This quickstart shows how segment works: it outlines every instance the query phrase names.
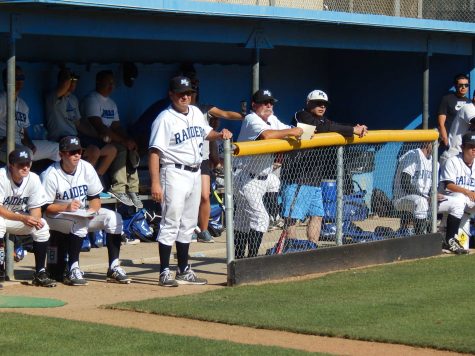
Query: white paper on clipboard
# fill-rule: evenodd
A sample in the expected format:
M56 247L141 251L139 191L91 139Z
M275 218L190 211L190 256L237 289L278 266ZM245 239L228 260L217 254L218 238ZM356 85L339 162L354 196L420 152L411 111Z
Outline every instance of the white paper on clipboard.
M302 123L297 123L297 127L299 127L303 129L303 134L301 137L301 139L310 139L314 134L314 132L316 128L316 126L306 124Z

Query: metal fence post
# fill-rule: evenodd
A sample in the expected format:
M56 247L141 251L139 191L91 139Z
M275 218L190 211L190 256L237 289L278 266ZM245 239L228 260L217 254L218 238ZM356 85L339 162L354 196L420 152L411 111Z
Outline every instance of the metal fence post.
M438 205L437 199L438 177L438 152L439 144L438 140L433 141L432 160L432 176L431 199L431 232L433 233L437 232L437 211Z
M234 262L234 234L233 217L234 213L233 198L233 183L232 160L232 149L231 140L224 140L224 178L225 204L226 234L226 251L227 255L228 275L228 279L230 275L229 270L230 263Z
M337 195L336 218L336 245L342 245L343 225L343 184L344 180L343 178L344 172L343 161L344 147L340 145L337 150Z

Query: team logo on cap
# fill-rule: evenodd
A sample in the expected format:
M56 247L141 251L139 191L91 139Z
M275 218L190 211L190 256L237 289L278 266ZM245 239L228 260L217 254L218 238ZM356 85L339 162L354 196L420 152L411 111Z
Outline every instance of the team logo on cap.
M181 84L184 85L189 86L189 81L186 79L181 79Z
M269 90L265 90L264 89L263 94L268 96L272 96L271 92Z
M28 159L26 158L28 158L28 153L26 151L22 151L19 153L19 157L24 158Z
M79 142L77 138L71 138L70 143L73 144L79 145Z

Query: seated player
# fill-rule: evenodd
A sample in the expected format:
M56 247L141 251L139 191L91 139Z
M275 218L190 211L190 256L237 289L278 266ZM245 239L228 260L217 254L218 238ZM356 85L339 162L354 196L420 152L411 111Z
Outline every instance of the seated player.
M101 207L99 195L103 188L95 169L87 162L81 159L82 147L78 137L69 136L62 139L59 144L61 161L55 163L42 173L42 180L46 193L46 200L49 205L46 207L45 217L52 230L69 235L68 248L68 272L65 278L65 284L76 286L88 285L79 266L79 256L83 240L90 231L106 230L107 235L107 245L109 261L109 267L107 273L107 281L125 284L130 283L131 279L126 274L119 264L119 256L121 243L122 219L118 213Z

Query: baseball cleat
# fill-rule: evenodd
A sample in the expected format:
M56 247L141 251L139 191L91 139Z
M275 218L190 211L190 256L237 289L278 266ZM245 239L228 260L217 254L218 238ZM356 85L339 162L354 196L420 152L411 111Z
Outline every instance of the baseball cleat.
M469 251L464 249L460 244L457 239L453 238L450 238L448 242L443 244L443 251L446 253L453 253L457 255L465 254L469 254Z
M46 271L42 270L42 271L33 274L33 279L32 284L36 286L47 287L55 287L57 283L56 282L56 281L50 278Z
M178 269L175 278L177 283L180 284L203 285L207 284L207 280L202 278L197 277L195 273L191 268L190 266L187 266L184 272L180 272L179 267Z
M176 280L172 278L170 270L168 268L166 269L160 273L159 281L159 285L161 286L168 287L178 287L178 284Z
M85 274L77 267L75 267L65 276L64 281L65 284L73 286L83 286L88 285L88 282L83 278L83 274Z
M131 278L127 276L125 271L119 266L116 267L112 269L108 269L107 274L107 282L110 282L122 284L128 284L131 282Z

